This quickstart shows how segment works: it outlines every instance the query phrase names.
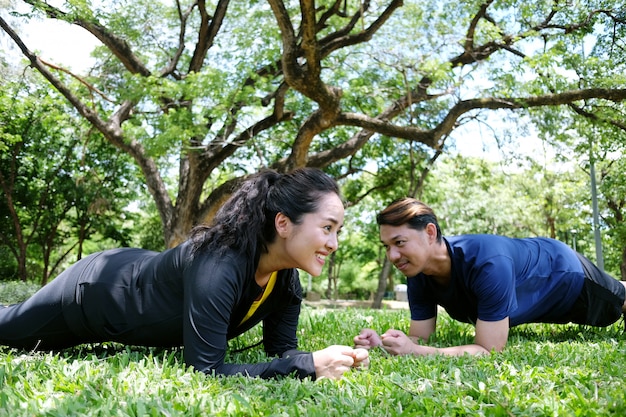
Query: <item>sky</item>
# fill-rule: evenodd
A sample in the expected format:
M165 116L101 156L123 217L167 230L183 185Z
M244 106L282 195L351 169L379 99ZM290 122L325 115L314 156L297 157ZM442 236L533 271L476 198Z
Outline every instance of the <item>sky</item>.
M90 53L99 41L87 31L75 25L54 19L33 18L29 19L19 19L9 16L9 12L28 13L32 10L30 6L20 1L0 0L0 13L18 34L29 50L38 52L44 60L56 63L63 63L65 67L69 67L73 70L79 72L88 68L91 62ZM0 39L3 47L7 47L9 57L17 60L24 59L17 47L4 32L0 30ZM49 4L62 8L64 0L46 0Z
M13 26L29 50L38 52L44 60L55 63L61 63L75 71L81 72L87 69L92 62L90 53L99 41L87 31L77 26L64 22L51 19L44 20L38 19L32 19L18 27ZM8 44L10 49L7 53L16 60L23 59L21 53L5 33L1 31L0 35L3 39L3 44ZM6 18L6 11L1 14Z

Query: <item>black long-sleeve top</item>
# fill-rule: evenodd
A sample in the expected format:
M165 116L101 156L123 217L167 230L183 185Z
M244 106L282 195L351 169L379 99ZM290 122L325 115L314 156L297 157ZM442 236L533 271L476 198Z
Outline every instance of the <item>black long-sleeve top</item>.
M265 378L293 374L301 378L309 377L316 378L312 353L297 351L296 333L302 298L302 291L297 270L293 269L279 271L276 283L271 293L246 322L240 324L253 302L263 292L254 279L256 266L255 261L231 250L219 255L203 252L190 256L191 244L186 242L179 246L160 253L139 249L128 248L111 250L89 256L66 271L75 283L75 293L70 288L65 292L66 318L75 332L91 341L111 341L144 346L183 346L185 362L201 372L228 375L241 374ZM263 343L267 354L283 356L264 363L248 364L226 364L224 361L228 340L245 332L263 320Z

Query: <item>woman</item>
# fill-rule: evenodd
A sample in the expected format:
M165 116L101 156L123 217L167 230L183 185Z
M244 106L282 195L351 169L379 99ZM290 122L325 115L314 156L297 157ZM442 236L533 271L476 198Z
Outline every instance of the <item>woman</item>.
M65 348L79 344L109 341L142 346L183 346L185 362L201 372L226 375L241 374L266 378L294 374L301 378L340 378L349 368L368 362L367 351L343 346L333 346L311 353L297 351L296 331L301 303L301 287L296 267L316 276L321 273L326 257L337 249L337 237L343 223L344 209L337 184L320 170L304 168L285 175L266 170L249 178L219 210L210 226L201 226L192 231L190 239L179 246L161 253L129 248L115 249L93 254L77 262L23 303L0 309L0 343L16 348L47 350ZM263 343L268 356L282 356L267 363L249 364L224 364L227 340L245 332L263 320Z
M412 198L404 198L393 203L377 216L381 240L386 249L389 260L408 278L407 285L411 319L408 338L403 332L391 329L380 337L372 329L365 329L354 340L356 346L367 348L382 345L389 353L422 355L437 353L452 355L479 354L503 350L506 344L510 327L525 323L543 322L556 323L571 322L596 326L607 326L617 321L626 309L626 283L617 280L601 271L587 259L559 241L545 238L514 239L495 235L471 235L442 237L436 216L430 207ZM476 325L474 344L437 348L419 344L420 339L426 341L435 330L438 306L442 306L452 318Z

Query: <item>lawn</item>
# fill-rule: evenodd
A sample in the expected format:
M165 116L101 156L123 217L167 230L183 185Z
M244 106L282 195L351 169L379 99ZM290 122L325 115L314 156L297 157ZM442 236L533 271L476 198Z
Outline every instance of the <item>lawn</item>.
M68 415L111 416L384 416L414 415L435 416L619 416L626 415L626 344L621 320L610 327L599 329L570 325L527 325L512 329L509 344L504 353L480 357L388 357L381 351L373 350L369 369L351 371L340 381L324 380L316 381L287 378L268 380L240 377L211 377L189 370L182 362L182 350L164 350L129 347L116 344L86 345L58 353L32 353L0 347L0 416L64 416ZM380 330L393 327L406 330L409 321L408 310L320 309L304 306L299 333L301 348L308 350L320 349L330 344L352 344L352 337L365 325ZM473 335L473 327L453 321L443 314L433 344L442 346L452 344L471 343ZM260 347L229 356L229 361L245 362L265 359ZM230 342L232 350L260 341L260 328Z

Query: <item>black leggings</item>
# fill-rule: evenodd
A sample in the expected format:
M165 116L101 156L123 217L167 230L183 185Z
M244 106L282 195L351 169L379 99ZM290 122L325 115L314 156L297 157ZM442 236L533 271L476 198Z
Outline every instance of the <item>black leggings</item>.
M12 347L33 350L55 350L69 347L88 342L84 336L80 337L69 326L64 314L63 298L72 297L76 289L76 275L71 272L76 268L72 266L62 273L24 302L2 308L0 306L0 344Z

